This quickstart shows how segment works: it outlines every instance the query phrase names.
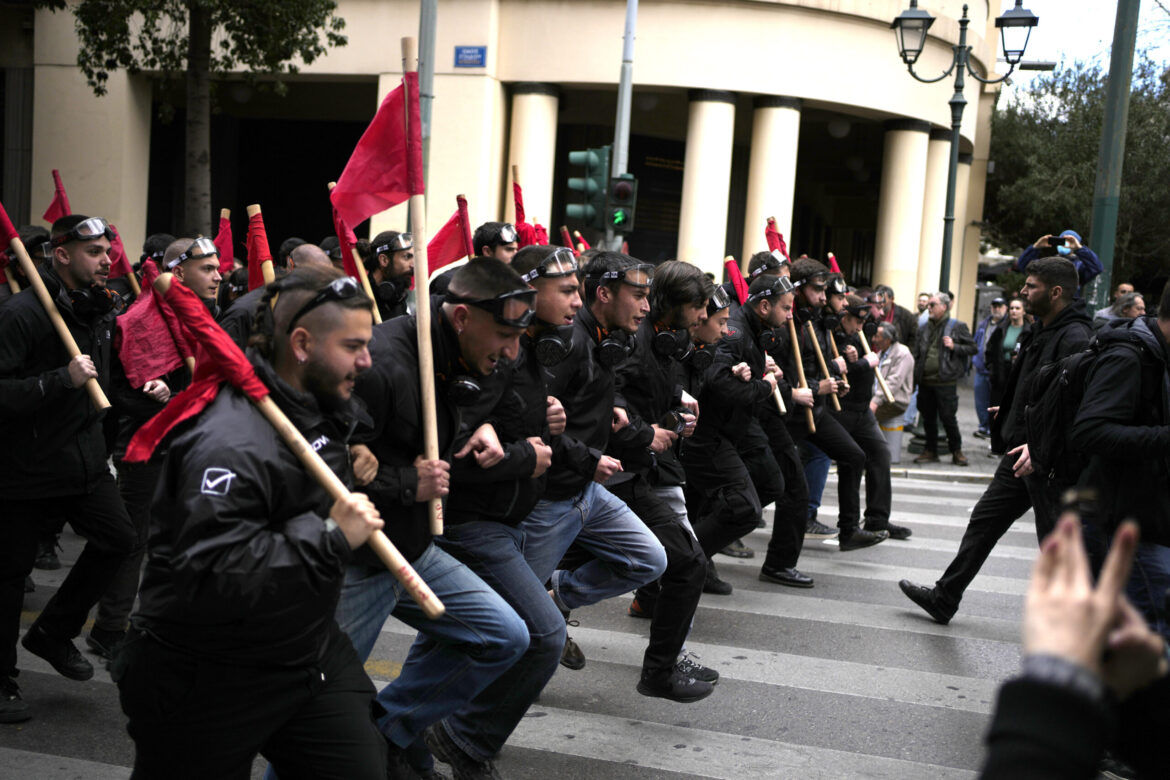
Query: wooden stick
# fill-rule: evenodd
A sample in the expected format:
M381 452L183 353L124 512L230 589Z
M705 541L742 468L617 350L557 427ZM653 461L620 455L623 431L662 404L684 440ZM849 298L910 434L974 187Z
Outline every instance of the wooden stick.
M810 320L806 325L812 341L815 355L820 369L826 378L831 378L823 354L816 336L814 326ZM835 392L829 396L835 411L841 411L840 402Z
M13 295L14 295L22 291L18 281L14 277L13 273L9 272L6 275L8 285Z
M839 358L840 354L837 343L835 339L835 336L831 330L828 333L830 346L834 359ZM848 390L850 385L845 377L843 375L842 382Z
M222 208L220 212L220 219L230 220L230 216L231 212L229 208Z
M142 292L141 287L136 275L132 269L126 276L127 281L136 298L140 296Z
M778 410L781 415L787 415L787 410L778 387L773 387L772 394Z
M428 265L425 217L425 195L411 195L409 202L409 214L415 254L416 321L420 386L420 395L423 429L424 459L439 460L434 367L431 334L431 311L428 290ZM417 40L411 37L402 37L403 73L417 72L418 63ZM439 537L443 532L443 518L441 500L436 497L429 502L431 534ZM409 133L410 121L410 99L405 99L407 117L406 128Z
M189 356L184 358L184 362L188 368L192 375L194 375L196 364L196 360L194 356Z
M265 285L271 284L275 279L274 267L271 259L262 261L261 270ZM246 213L249 219L256 214L261 213L261 207L257 204L253 204L246 207Z
M794 320L789 319L788 324L793 354L798 376L798 384L801 389L808 389L806 377L803 367L798 335ZM805 407L806 419L810 434L815 434L816 430L813 411L812 408Z
M14 236L11 240L10 247L16 256L22 270L29 282L36 296L49 317L52 324L71 359L81 354L79 347L57 308L19 237ZM85 386L96 409L101 412L111 406L96 378L91 378L85 381Z
M308 471L326 490L334 501L346 499L351 495L350 491L307 441L301 433L268 395L255 404ZM445 612L444 606L382 531L377 529L370 536L367 543L430 618L435 619ZM160 295L165 295L173 280L173 273L164 273L153 284Z
M878 366L874 366L875 375L881 390L888 403L894 403L895 399L889 387ZM866 355L873 353L866 338L864 331L859 331L860 340Z
M353 259L358 275L358 279L365 293L370 299L372 303L372 311L375 324L381 324L382 320L375 296L374 295L363 260L356 247L351 247ZM327 190L330 192L336 187L336 181L327 183ZM341 236L337 236L340 244Z

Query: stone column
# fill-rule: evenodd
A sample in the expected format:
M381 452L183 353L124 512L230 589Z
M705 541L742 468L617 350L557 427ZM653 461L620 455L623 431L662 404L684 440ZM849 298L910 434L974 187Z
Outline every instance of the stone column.
M926 176L930 125L923 121L903 119L886 122L878 212L873 283L892 286L899 302L910 302L917 293L917 273L924 201L923 186Z
M950 154L951 130L935 128L930 131L929 137L917 279L917 291L938 289L940 279L946 193ZM958 197L956 197L955 226L957 232L965 214L958 209Z
M737 258L745 269L751 254L768 249L764 234L767 217L775 217L778 229L788 242L791 238L791 228L802 101L798 98L762 95L753 100L753 125L742 258Z
M964 250L967 238L973 233L978 235L978 228L969 226L973 219L968 213L970 187L972 164L972 153L960 153L956 181L956 196L954 234L952 245L951 264L951 283L950 288L956 295L956 306L952 310L963 313L960 319L967 321L973 330L974 325L970 318L976 302L976 292L978 268L978 250L968 259Z
M551 221L552 193L556 146L559 91L553 84L523 82L512 85L511 117L508 162L504 175L507 186L505 201L505 220L515 221L515 209L510 187L512 182L511 165L518 165L527 220L549 227Z
M710 90L691 90L678 241L677 258L694 264L722 279L725 251L735 112L735 95L730 92Z

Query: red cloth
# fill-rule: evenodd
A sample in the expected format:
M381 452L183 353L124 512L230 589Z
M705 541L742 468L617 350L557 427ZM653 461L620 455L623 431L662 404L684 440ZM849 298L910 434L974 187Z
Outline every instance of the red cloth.
M155 294L151 285L160 273L152 260L146 260L143 265L142 294L125 313L116 318L114 344L131 387L140 388L148 381L159 378L183 364L183 358L192 353L174 313L162 303L160 296Z
M270 392L258 377L244 354L212 318L205 304L184 285L172 283L163 299L172 307L187 330L198 342L200 354L193 382L188 388L173 398L162 411L143 425L129 443L124 460L131 462L146 462L157 446L174 427L202 412L215 398L225 380L241 390L253 401L259 401Z
M733 259L729 258L724 261L727 274L735 290L739 304L742 306L746 301L748 296L748 285L738 264Z
M52 173L54 181L55 190L53 198L49 206L43 215L43 219L51 224L61 217L71 215L72 213L68 198L66 193L58 170L53 168Z
M427 244L427 272L432 273L438 269L469 256L466 250L464 238L464 229L458 208L451 217Z
M5 285L8 283L8 279L5 270L10 262L6 251L0 251L0 283Z
M213 240L219 254L220 260L219 273L225 278L232 273L234 265L234 254L233 237L230 220L221 216L216 234Z
M583 236L580 232L576 232L576 236L579 240L586 250L592 249L589 243Z
M19 238L19 234L10 219L1 202L0 204L0 238L3 242L4 247L9 247L13 238Z
M462 195L457 195L457 211L462 229L462 233L464 249L464 255L470 259L474 255L474 251L472 231L469 217L467 199Z
M332 211L335 233L339 241L344 272L355 279L360 279L359 273L354 256L353 250L357 242L356 236L341 217L335 206Z
M834 254L830 252L827 256L829 263L829 267L831 272L836 273L841 273L841 270L837 262Z
M573 253L574 257L580 256L577 250L570 234L566 226L561 226L560 230L561 234L561 239L565 246L569 248Z
M405 201L412 195L423 194L421 127L419 113L418 73L404 73L403 84L388 94L356 146L329 198L348 225L357 226L371 216Z
M523 193L520 183L513 182L513 194L514 198L516 226L518 237L518 247L522 248L532 245L548 245L549 241L546 229L537 223L530 224L526 222L526 217L523 200Z
M782 235L776 228L775 218L769 216L765 231L765 235L769 250L772 251L779 249L786 259L791 261L786 244Z
M111 264L109 275L111 279L133 274L133 268L127 255L119 232L115 225L110 225L115 237L111 241L111 247L109 253Z
M246 242L249 278L249 291L265 285L262 270L262 262L272 260L265 227L261 211L249 217Z

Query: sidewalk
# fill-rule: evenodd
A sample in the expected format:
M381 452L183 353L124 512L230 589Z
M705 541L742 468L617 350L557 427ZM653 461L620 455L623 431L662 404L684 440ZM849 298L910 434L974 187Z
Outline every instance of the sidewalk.
M902 462L891 466L891 476L896 477L961 481L972 481L985 482L989 481L999 463L999 457L990 457L990 440L977 438L973 435L978 425L974 404L974 393L972 381L969 377L958 384L959 407L957 416L962 439L962 448L970 463L967 467L955 466L945 454L940 454L940 462L931 464L913 464L916 455L908 452L907 448L912 438L908 433L903 439ZM945 445L945 432L940 428L939 434Z

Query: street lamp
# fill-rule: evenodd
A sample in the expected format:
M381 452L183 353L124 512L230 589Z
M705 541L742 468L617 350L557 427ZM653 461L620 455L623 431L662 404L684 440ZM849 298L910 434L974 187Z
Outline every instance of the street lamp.
M954 93L949 102L952 115L952 133L945 208L942 258L939 289L948 290L950 282L950 260L953 235L955 195L959 150L961 119L967 102L963 94L966 74L984 84L998 84L1010 77L1023 58L1031 31L1038 23L1038 17L1022 7L1022 0L1015 0L1015 6L997 18L995 24L1000 30L1004 57L1010 66L1009 72L998 79L984 79L970 67L970 48L966 42L968 23L968 6L964 4L959 22L960 30L959 43L952 46L953 58L950 67L937 78L921 78L914 70L914 65L924 49L928 30L935 20L927 11L918 8L918 0L910 0L910 7L901 13L892 23L900 56L914 78L923 83L936 83L955 73Z

